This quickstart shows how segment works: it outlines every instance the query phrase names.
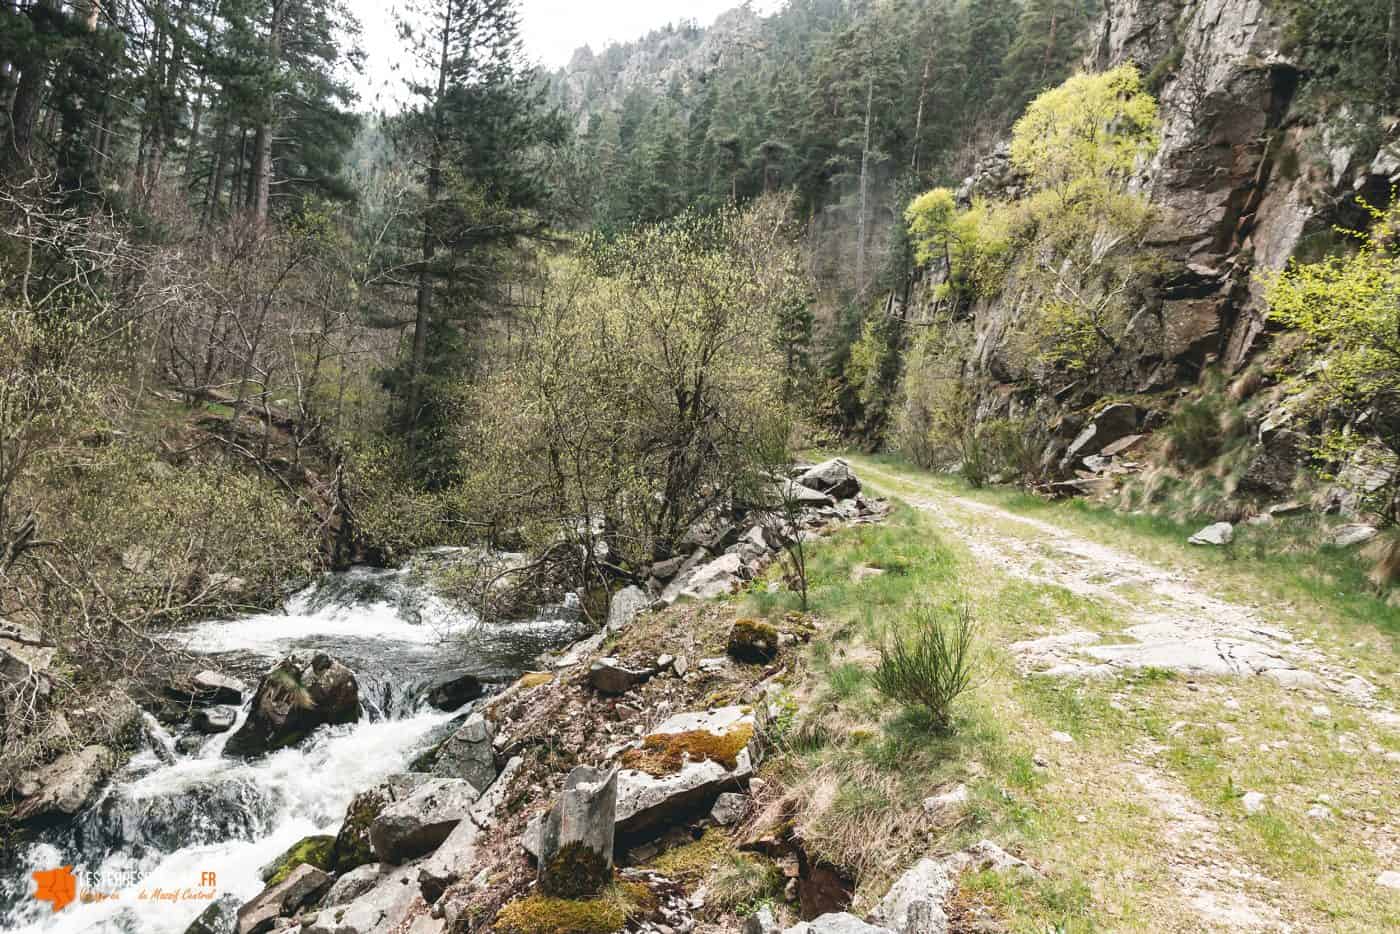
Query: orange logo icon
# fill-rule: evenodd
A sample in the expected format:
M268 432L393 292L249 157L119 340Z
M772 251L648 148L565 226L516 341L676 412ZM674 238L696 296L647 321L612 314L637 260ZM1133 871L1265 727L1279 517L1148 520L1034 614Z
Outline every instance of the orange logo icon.
M77 881L72 871L72 866L63 866L56 869L32 872L32 876L38 885L34 896L36 900L52 902L52 911L58 912L77 898Z

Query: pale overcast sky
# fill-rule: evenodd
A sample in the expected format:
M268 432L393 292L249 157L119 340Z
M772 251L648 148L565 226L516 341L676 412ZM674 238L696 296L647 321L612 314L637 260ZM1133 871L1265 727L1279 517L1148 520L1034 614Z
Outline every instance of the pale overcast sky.
M522 36L528 57L551 71L567 63L575 49L587 44L597 52L613 41L630 41L669 23L691 18L706 27L721 13L739 5L743 0L607 0L520 0ZM363 107L379 107L383 101L376 98L385 90L393 96L401 82L394 72L394 64L402 58L394 25L394 0L348 0L364 27L362 44L367 56L364 75L360 81ZM758 0L752 5L761 12L777 7L779 0Z

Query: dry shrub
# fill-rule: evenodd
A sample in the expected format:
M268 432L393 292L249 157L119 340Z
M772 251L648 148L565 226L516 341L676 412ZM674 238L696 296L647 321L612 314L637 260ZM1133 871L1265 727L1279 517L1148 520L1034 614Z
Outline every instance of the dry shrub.
M1392 530L1378 537L1368 545L1363 553L1366 558L1374 563L1368 577L1375 586L1382 591L1400 584L1400 531Z

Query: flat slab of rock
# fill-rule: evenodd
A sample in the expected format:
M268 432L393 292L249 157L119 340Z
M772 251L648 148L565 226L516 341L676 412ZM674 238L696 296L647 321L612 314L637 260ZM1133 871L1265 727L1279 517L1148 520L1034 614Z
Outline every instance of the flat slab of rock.
M1371 526L1359 524L1352 524L1338 527L1329 535L1329 543L1335 547L1344 548L1355 547L1369 542L1379 534L1377 529Z
M371 823L369 833L371 846L381 862L398 864L430 852L443 843L452 831L466 816L481 793L469 782L462 779L430 779L417 787L408 795L387 805Z
M625 835L650 829L680 814L709 809L722 792L744 789L759 759L753 708L734 706L707 712L683 713L670 718L645 737L640 748L624 752L618 779L616 820L618 833Z
M94 798L98 788L112 770L115 758L111 750L101 745L90 745L73 752L65 753L52 763L24 772L17 787L28 792L14 809L13 816L17 821L40 821L74 816Z
M325 872L311 865L303 864L292 871L282 882L268 887L240 908L237 913L237 934L261 934L272 929L279 918L291 915L303 905L308 903L331 885L331 877Z
M617 659L612 657L604 657L595 661L589 668L589 684L600 693L611 695L622 695L649 679L654 672L649 669L636 669L625 666Z
M1234 537L1234 526L1228 522L1218 522L1202 529L1188 539L1188 544L1203 546L1224 546L1230 544Z
M301 929L304 934L377 934L395 929L413 913L427 914L427 909L415 881L416 870L410 866L388 868L377 875L370 887L346 903L318 911L315 920Z
M682 573L666 589L660 598L663 603L670 604L683 597L699 600L711 599L730 593L735 585L743 580L747 568L739 554L727 554L698 566L688 573Z
M800 923L784 930L782 934L895 934L891 929L868 924L855 916L844 912L823 915L812 921Z

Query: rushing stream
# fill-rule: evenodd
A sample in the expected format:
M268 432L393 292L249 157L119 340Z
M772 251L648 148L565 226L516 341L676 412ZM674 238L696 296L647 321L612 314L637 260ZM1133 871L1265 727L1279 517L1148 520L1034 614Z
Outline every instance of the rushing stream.
M498 683L514 676L541 652L560 647L582 634L577 612L568 604L534 621L482 626L440 601L414 571L355 570L332 575L288 600L283 612L203 624L187 632L188 649L247 666L253 655L262 669L292 650L324 649L355 670L367 716L356 724L321 728L300 746L247 761L222 756L228 733L182 742L148 716L146 746L107 784L94 803L69 824L41 833L32 843L8 848L0 862L0 932L180 934L214 897L230 894L243 901L262 890L259 869L307 834L335 833L352 796L406 765L443 735L462 711L440 712L422 702L433 685L464 672ZM72 865L81 888L117 896L103 901L72 904L58 913L30 896L35 887L30 872ZM444 642L470 630L469 648ZM234 729L247 717L247 702Z

